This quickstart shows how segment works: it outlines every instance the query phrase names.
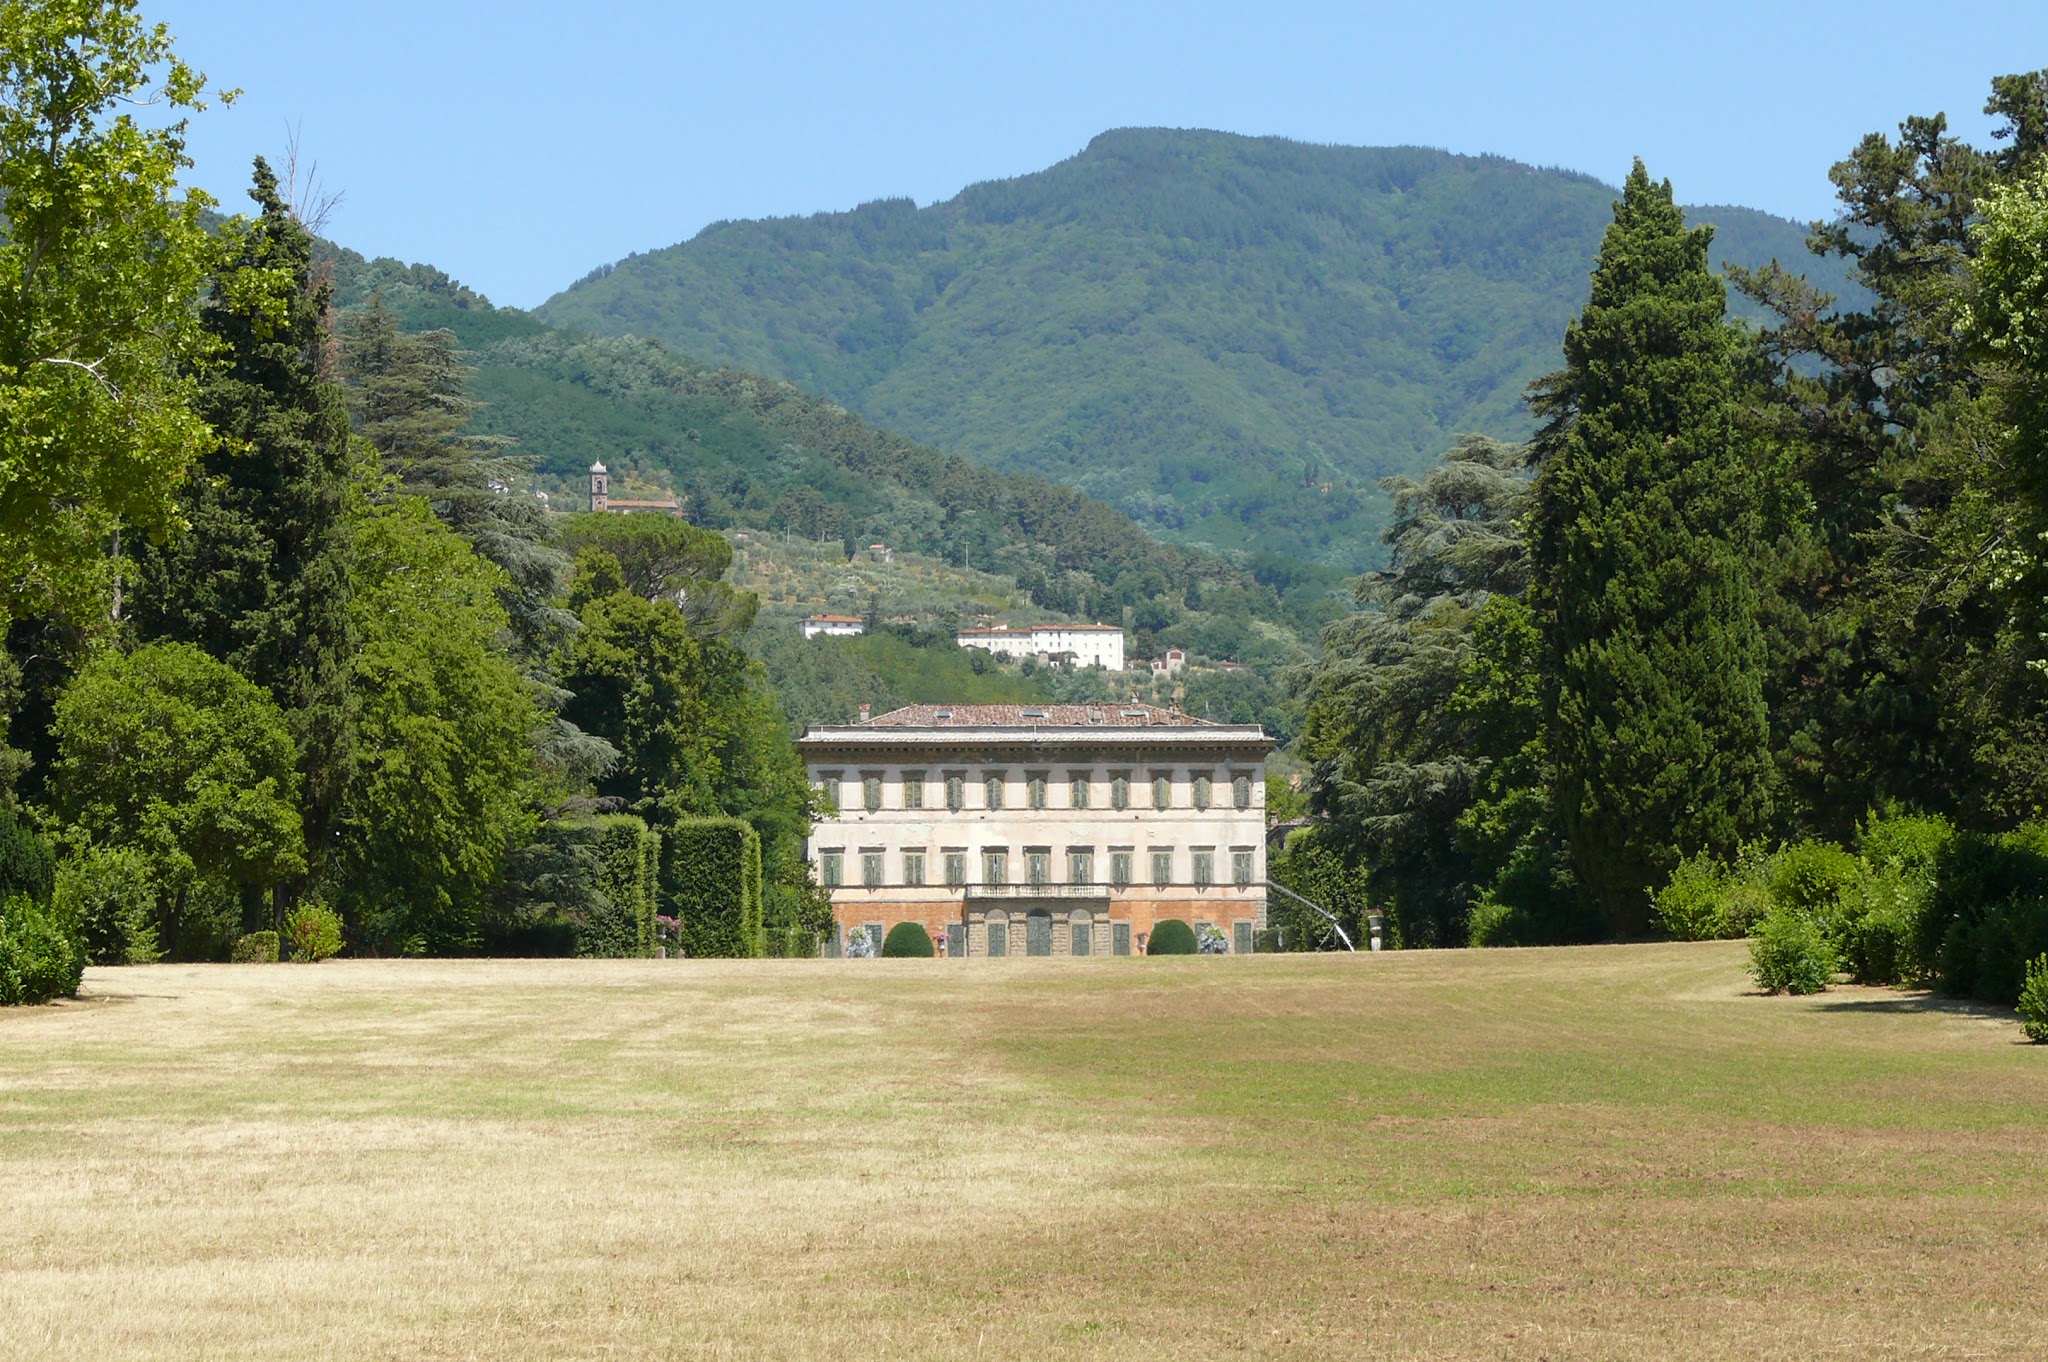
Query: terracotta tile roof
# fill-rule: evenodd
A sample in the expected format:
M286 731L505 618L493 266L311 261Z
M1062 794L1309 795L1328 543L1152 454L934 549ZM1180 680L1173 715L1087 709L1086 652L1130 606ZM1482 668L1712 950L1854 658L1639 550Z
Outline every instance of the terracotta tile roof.
M1217 727L1214 723L1170 709L1135 703L1049 704L1042 705L988 704L973 705L920 704L907 706L874 717L857 726L867 728L1138 727Z
M863 623L862 617L832 614L818 614L806 618L804 622L809 623L825 622L830 623Z

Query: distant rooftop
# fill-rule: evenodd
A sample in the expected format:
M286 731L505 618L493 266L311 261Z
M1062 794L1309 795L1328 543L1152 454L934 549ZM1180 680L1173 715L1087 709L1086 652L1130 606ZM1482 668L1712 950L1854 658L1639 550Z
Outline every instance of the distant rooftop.
M979 728L1030 727L1220 727L1224 726L1171 709L1136 703L1023 705L1011 704L913 704L879 715L854 726L873 729L897 729L943 727Z

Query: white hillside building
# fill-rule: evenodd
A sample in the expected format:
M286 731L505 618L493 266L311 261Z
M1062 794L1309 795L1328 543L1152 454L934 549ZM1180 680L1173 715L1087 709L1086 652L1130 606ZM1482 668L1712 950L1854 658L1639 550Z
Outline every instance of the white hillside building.
M821 635L831 637L851 637L864 635L865 623L861 617L830 614L819 614L804 619L799 625L802 638L808 640Z
M1098 666L1111 671L1121 671L1125 668L1124 631L1117 626L1046 624L1024 628L997 627L962 629L956 636L957 646L979 648L1012 661L1032 657L1048 665L1079 667Z

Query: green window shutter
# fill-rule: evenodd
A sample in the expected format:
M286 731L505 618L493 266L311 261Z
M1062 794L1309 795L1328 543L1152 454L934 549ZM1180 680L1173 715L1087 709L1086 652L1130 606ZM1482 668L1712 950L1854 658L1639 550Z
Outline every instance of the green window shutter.
M1132 937L1130 924L1125 922L1112 923L1112 955L1117 956L1130 956L1132 952Z

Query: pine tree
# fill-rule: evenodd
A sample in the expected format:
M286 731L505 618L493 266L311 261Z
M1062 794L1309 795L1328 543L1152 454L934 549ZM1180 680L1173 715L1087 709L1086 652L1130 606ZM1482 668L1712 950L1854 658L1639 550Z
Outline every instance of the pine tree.
M235 258L213 281L201 321L218 340L225 363L205 374L195 409L223 439L194 471L178 502L190 531L139 550L127 604L141 639L195 644L265 690L289 717L300 754L309 841L317 854L333 824L346 748L346 679L349 645L345 507L351 470L350 437L341 390L320 372L329 289L312 265L313 237L282 198L276 174L258 157L250 196L260 209Z
M526 461L507 453L507 439L470 433L466 427L479 404L465 394L470 370L450 331L404 332L379 294L367 309L349 314L342 325L342 350L351 417L357 430L379 452L385 470L405 493L425 499L440 520L463 535L482 556L504 570L507 580L500 593L525 661L532 662L561 640L574 622L552 605L567 576L569 557L549 542L550 534L540 502L515 490Z
M1754 572L1759 481L1738 427L1734 391L1734 337L1724 321L1725 291L1709 267L1710 228L1687 230L1668 183L1654 184L1638 161L1605 236L1586 308L1566 332L1564 369L1539 382L1531 398L1548 423L1537 440L1540 464L1532 529L1533 599L1545 632L1554 811L1583 900L1619 935L1640 934L1649 926L1649 895L1683 856L1706 850L1725 855L1758 830L1769 808L1768 730Z

